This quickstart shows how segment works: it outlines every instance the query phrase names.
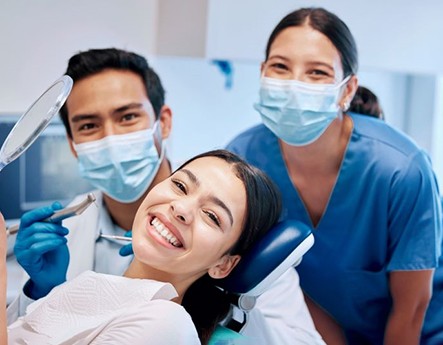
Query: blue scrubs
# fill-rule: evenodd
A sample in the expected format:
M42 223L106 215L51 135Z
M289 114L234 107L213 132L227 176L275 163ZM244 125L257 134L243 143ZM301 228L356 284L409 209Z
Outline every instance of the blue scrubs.
M324 308L342 325L351 344L382 344L385 327L392 304L389 289L388 275L390 271L431 269L436 267L440 254L441 232L441 209L437 183L428 158L411 140L382 121L364 116L352 114L354 128L335 185L324 213L314 231L315 245L304 257L301 265L297 267L302 288L310 297ZM292 218L300 220L312 226L310 218L298 193L290 179L282 157L277 137L263 125L259 125L239 135L228 145L228 149L241 155L249 162L265 171L278 186L282 194L284 207L283 218ZM443 335L443 308L440 308L441 317L427 315L434 321L433 329L439 326Z

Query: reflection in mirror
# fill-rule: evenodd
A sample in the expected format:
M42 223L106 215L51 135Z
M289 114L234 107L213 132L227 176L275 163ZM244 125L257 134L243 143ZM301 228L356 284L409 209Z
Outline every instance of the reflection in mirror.
M53 117L58 111L64 103L72 88L73 82L69 76L63 76L53 83L28 109L19 119L5 140L0 150L0 170L19 156L36 140L39 135L47 126Z

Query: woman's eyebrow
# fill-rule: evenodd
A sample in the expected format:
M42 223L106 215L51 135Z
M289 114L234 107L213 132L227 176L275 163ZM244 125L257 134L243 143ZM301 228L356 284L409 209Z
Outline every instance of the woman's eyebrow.
M233 224L233 218L232 214L230 210L224 202L218 198L212 195L210 198L211 202L215 203L216 204L225 210L228 215L229 218L231 223L231 227ZM193 184L195 184L197 187L201 185L197 177L189 170L185 168L178 170L185 173Z

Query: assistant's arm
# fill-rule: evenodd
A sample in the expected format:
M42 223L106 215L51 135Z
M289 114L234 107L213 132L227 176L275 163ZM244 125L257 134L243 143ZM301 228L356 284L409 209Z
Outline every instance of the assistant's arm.
M420 334L426 310L432 294L432 284L433 270L408 271L395 271L391 272L389 277L390 289L393 301L391 312L387 324L385 334L385 345L392 345L396 344L413 345L419 344Z
M392 299L392 305L385 330L385 344L418 344L424 318L432 293L432 282L434 269L438 264L442 231L441 209L438 185L429 158L421 151L417 151L410 159L407 165L401 168L392 178L388 214L389 233L388 246L392 249L389 254L390 259L387 263L387 270L389 274L389 288Z
M324 310L309 297L305 293L305 300L314 322L314 325L328 345L347 345L346 337L340 325Z

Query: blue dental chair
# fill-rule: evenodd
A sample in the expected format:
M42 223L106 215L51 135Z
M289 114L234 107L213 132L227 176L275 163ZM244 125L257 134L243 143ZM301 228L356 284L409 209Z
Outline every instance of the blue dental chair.
M293 220L288 220L279 223L266 234L240 261L228 277L217 282L217 286L229 294L231 301L231 306L229 314L221 323L221 327L232 331L232 334L240 333L248 321L248 312L254 308L256 300L259 296L269 288L272 283L280 277L283 273L299 264L304 254L311 248L314 243L314 238L310 228L306 224ZM217 331L214 335L214 339L217 338Z

